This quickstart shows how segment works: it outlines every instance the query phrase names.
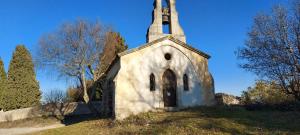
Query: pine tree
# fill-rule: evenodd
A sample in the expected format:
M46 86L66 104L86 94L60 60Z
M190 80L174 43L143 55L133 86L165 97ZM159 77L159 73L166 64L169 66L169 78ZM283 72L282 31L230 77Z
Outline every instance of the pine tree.
M7 110L17 109L22 108L30 107L38 105L40 102L41 97L41 93L39 89L39 84L37 80L36 81L36 77L34 69L34 65L32 61L32 58L28 50L23 45L17 46L12 59L9 66L8 77L7 85L8 87L8 93L7 91L4 99L6 103L5 108Z
M1 58L0 59L0 109L3 109L3 105L4 103L2 99L3 99L3 93L7 90L6 88L7 76L4 68L4 64Z

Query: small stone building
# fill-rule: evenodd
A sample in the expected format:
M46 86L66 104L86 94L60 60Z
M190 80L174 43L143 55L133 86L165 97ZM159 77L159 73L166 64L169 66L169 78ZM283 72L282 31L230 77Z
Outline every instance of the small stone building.
M103 92L103 106L108 111L117 119L123 119L131 115L149 111L154 111L158 109L175 110L191 107L200 106L207 106L215 104L214 93L214 85L213 78L208 69L208 63L209 55L201 51L194 48L186 43L186 38L184 33L178 22L178 15L175 6L175 0L155 0L155 8L153 12L153 23L148 30L147 39L147 43L136 48L120 53L108 69L106 73L106 88ZM168 33L164 32L163 28L168 28Z

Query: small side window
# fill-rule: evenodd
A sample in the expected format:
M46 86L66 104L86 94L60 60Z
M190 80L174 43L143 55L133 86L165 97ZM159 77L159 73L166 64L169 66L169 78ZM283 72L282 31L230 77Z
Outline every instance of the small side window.
M184 89L185 91L189 91L189 80L187 74L184 74L183 79Z
M152 73L150 76L150 91L155 91L155 75Z

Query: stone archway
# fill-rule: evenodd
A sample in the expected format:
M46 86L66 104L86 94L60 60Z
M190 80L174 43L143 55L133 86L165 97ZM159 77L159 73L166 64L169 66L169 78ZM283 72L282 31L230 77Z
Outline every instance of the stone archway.
M163 95L164 103L164 107L176 107L177 105L177 81L175 73L172 70L168 69L164 72L163 77Z

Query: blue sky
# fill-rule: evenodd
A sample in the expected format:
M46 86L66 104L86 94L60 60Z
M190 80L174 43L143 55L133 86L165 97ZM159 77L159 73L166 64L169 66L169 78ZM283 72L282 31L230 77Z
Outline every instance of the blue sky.
M35 48L40 37L44 34L54 31L61 24L68 21L73 21L78 18L87 19L92 21L99 20L103 23L112 26L124 36L129 47L134 48L146 42L146 32L151 22L151 15L153 8L153 0L0 0L0 56L3 60L7 71L9 62L16 45L21 44L25 44L32 54L36 54ZM177 9L179 13L180 22L186 34L188 43L194 47L211 55L212 57L209 61L210 70L215 78L216 92L224 92L236 95L240 95L241 91L252 85L257 78L251 73L245 71L238 67L238 61L234 53L238 47L243 46L247 37L246 33L251 27L255 15L260 12L270 12L272 5L289 3L289 0L177 0ZM37 71L37 79L39 80L43 93L50 89L59 88L64 89L70 82L63 79L59 79L53 74L43 71Z

